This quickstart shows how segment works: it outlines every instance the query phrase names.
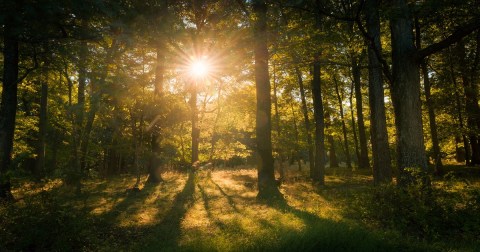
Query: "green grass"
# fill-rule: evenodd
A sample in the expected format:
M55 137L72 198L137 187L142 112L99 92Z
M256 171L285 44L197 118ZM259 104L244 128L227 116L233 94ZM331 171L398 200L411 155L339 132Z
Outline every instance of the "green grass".
M73 189L64 186L60 180L54 180L41 184L17 181L14 193L18 200L15 204L0 206L0 250L109 251L125 250L130 251L296 251L320 250L327 251L478 251L480 247L478 242L469 235L430 237L421 237L410 234L397 225L388 225L372 217L372 207L379 207L370 201L373 195L381 195L371 185L371 176L362 172L350 176L343 170L329 170L324 188L315 187L305 180L306 176L293 170L288 170L290 179L280 187L286 201L269 204L256 200L256 171L252 169L238 169L236 170L200 171L194 174L188 174L169 172L165 174L165 183L155 186L146 186L139 193L125 192L135 184L134 176L122 176L107 180L86 180L83 195L76 196ZM463 193L466 189L463 182L439 180L434 182L434 186L454 191L455 195ZM470 179L470 187L479 188L478 179ZM401 222L403 216L392 216ZM445 183L455 184L448 187Z

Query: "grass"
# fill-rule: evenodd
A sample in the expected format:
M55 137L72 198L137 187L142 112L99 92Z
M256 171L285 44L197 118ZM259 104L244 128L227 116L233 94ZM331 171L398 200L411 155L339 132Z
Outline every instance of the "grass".
M75 196L74 190L64 186L60 180L51 180L42 184L17 181L14 193L18 201L11 205L0 206L0 251L22 250L131 251L299 251L313 250L336 251L475 251L480 248L479 243L470 237L463 239L425 239L409 235L390 226L381 225L365 216L365 200L372 195L371 176L362 172L351 175L339 169L327 171L326 186L320 188L311 185L304 174L289 169L289 180L279 188L285 197L285 202L267 204L256 200L256 171L251 169L203 171L189 174L170 172L164 174L165 183L155 186L146 186L138 193L125 191L136 183L133 176L121 176L107 180L98 179L86 181L82 196ZM462 192L462 182L456 182L454 186L447 187L457 192ZM443 179L433 183L439 187L445 187ZM480 187L477 179L470 182L473 186Z

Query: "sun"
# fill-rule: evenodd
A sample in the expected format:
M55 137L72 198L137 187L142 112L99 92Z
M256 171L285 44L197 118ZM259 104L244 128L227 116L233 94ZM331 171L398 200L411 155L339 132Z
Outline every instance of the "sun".
M190 69L191 74L196 78L202 78L209 74L209 70L210 71L208 62L204 59L196 59L191 62Z

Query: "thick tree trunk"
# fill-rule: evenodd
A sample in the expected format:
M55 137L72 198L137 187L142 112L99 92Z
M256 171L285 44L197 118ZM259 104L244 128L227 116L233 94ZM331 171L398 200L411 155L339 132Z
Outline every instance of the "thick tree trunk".
M268 199L277 198L282 196L278 189L274 174L274 165L272 153L271 130L271 98L270 91L271 91L269 79L268 66L267 29L267 6L264 0L254 0L252 2L255 21L253 27L254 44L255 66L256 99L257 103L256 124L256 135L258 158L258 188L259 192L257 197L261 199Z
M384 99L384 89L383 84L382 66L377 56L375 51L381 52L380 33L380 24L378 8L379 0L367 0L365 4L367 31L368 35L373 42L368 44L369 76L369 96L371 131L372 152L373 162L373 170L374 184L387 183L391 182L392 178L392 172L390 152L388 140Z
M12 200L13 198L11 191L10 179L8 174L10 169L13 147L14 131L17 106L17 100L19 60L19 56L18 39L15 31L13 14L7 16L5 25L4 26L3 57L3 76L2 97L0 107L0 200Z
M321 55L317 55L313 64L312 96L313 96L314 111L315 127L315 164L313 172L311 172L311 176L314 182L320 185L325 185L324 175L325 177L325 134L324 113L322 100L321 83L321 74L319 56Z
M310 121L308 114L308 109L306 100L305 89L304 87L302 74L299 68L296 65L295 69L295 73L296 73L299 86L302 105L302 110L303 114L306 133L307 138L308 152L310 168L310 173L312 173L314 169L315 160L314 157L314 151L313 142L311 134L311 130Z
M351 159L348 141L346 125L343 109L342 98L339 91L338 82L334 76L334 78L335 90L339 104L340 113L342 125L343 138L344 142L344 146L346 157L347 168L352 171Z
M354 84L356 104L357 114L358 127L358 131L360 143L360 158L358 161L358 165L359 169L366 169L370 167L368 153L367 141L364 121L363 110L363 105L361 89L361 77L360 66L359 66L356 58L352 56L352 72Z
M397 139L398 169L400 173L400 184L408 183L404 179L407 174L404 172L405 168L419 169L425 172L428 171L423 135L423 129L421 108L420 91L419 66L417 59L416 50L413 37L412 22L410 15L410 11L405 0L391 0L393 14L390 23L392 38L392 53L393 71L392 98L394 106L395 116L395 121L397 132Z

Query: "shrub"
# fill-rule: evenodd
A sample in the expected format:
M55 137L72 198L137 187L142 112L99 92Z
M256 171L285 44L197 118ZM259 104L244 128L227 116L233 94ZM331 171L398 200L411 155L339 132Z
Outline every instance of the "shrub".
M447 183L439 187L427 185L424 175L408 169L410 182L401 187L391 184L384 185L373 188L370 192L357 200L357 209L365 221L372 222L387 228L391 228L420 239L458 238L471 239L480 236L480 190L468 184L457 180L450 174L445 175ZM455 188L462 184L462 189Z

